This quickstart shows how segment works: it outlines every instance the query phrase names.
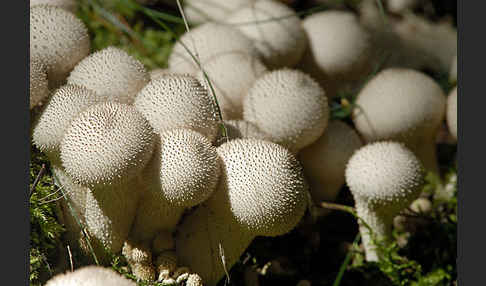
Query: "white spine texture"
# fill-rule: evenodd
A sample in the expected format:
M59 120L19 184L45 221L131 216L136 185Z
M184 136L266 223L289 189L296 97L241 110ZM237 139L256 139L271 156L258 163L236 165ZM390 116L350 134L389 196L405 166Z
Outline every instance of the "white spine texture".
M354 109L353 118L356 128L367 143L380 140L393 140L402 142L416 154L422 161L426 169L438 175L438 165L435 147L435 138L441 123L444 118L446 106L446 97L440 86L431 78L420 72L409 69L392 68L384 70L371 79L360 92L355 103L361 108Z
M74 69L71 73L68 79L68 83L80 85L92 90L99 95L107 98L108 100L122 103L131 104L137 93L149 82L150 77L142 63L119 48L113 47L109 47L96 52L83 59Z
M350 189L356 203L357 216L364 221L359 220L361 234L367 261L376 261L380 259L380 253L377 249L376 244L372 242L373 238L378 242L388 242L391 238L391 231L394 217L420 195L424 181L424 173L422 165L416 156L402 144L390 141L370 143L356 151L347 164L345 176L346 182ZM366 225L368 225L375 236L372 237Z
M50 89L55 88L63 84L69 74L76 64L89 54L90 50L90 41L87 29L83 23L72 13L58 7L47 5L34 6L30 8L30 53L31 57L42 61L46 65Z
M446 118L449 131L452 136L456 141L457 143L457 85L450 93L448 97L447 104L447 114Z
M307 39L300 20L292 9L282 3L274 1L259 0L244 8L240 9L229 17L226 22L238 29L249 38L254 41L256 47L264 62L272 69L295 66L300 60L307 45Z
M30 7L32 7L38 5L49 5L56 6L60 8L62 8L70 12L74 13L76 12L77 6L76 0L30 0Z
M327 126L329 118L329 111L327 99L325 91L321 88L317 82L308 75L300 71L288 69L282 69L267 73L257 80L244 99L244 120L255 124L259 129L268 134L273 142L280 144L295 152L311 144L321 136Z
M29 105L31 109L38 105L43 101L49 96L48 84L47 75L47 71L45 65L41 61L37 60L31 58L29 64L30 62L30 76L29 80L30 96L30 103Z
M47 282L46 286L136 286L136 283L120 275L113 270L109 268L105 268L98 266L88 266L78 269L73 272L68 272L56 275Z

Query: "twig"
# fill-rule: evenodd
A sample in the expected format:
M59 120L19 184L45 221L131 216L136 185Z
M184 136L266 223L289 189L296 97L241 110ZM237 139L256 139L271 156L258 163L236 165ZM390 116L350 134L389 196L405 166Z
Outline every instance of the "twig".
M29 197L31 197L38 183L45 172L46 168L45 169L45 164L42 164L41 168L30 189L30 192Z
M70 248L69 244L68 246L67 244L67 248L69 256L70 264L71 272L73 272L74 271L73 266L72 254Z
M338 210L354 214L356 213L355 209L353 207L339 204L327 202L321 202L318 206L329 209Z

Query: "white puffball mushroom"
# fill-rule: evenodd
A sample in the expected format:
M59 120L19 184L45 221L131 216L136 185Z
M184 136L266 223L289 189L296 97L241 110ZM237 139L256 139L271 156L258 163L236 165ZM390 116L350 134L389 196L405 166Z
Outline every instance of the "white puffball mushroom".
M94 91L99 95L105 97L109 100L128 104L132 104L136 94L149 82L150 77L142 63L121 49L116 47L109 47L91 54L76 65L68 78L68 83L83 86Z
M178 42L174 46L171 54L168 60L168 65L171 72L182 74L195 74L201 70L183 45L197 58L201 65L204 65L206 61L225 54L237 52L240 53L247 53L258 58L258 53L252 41L237 29L228 25L210 22L192 29L188 32L182 35Z
M457 143L457 85L450 93L447 100L447 104L446 119L449 131L452 136L455 140Z
M295 66L300 60L304 52L307 45L307 39L300 20L294 11L286 5L275 1L260 0L238 10L228 18L225 22L238 29L245 35L253 41L265 64L272 69Z
M258 79L248 93L244 100L244 120L255 124L259 129L268 134L273 142L280 144L295 152L311 144L321 136L327 126L329 118L329 111L326 93L312 77L300 71L288 69L283 69L267 73Z
M299 153L299 159L303 166L304 172L310 184L310 193L315 204L317 204L323 201L334 201L338 195L340 189L345 182L345 177L344 177L346 165L353 153L363 145L359 136L356 131L343 121L333 120L329 124L324 133L319 139L309 146L303 149Z
M74 13L76 12L77 6L76 0L30 0L30 7L32 7L38 5L49 5L59 7L71 12Z
M69 74L76 64L89 54L90 50L90 40L87 29L83 22L72 13L58 7L46 5L35 6L30 8L30 52L31 58L35 58L40 60L46 65L48 77L49 85L51 89L55 88L63 84Z
M392 238L391 234L393 223L393 218L419 196L423 186L425 174L422 165L415 155L402 144L390 141L386 142L376 142L365 146L356 151L347 164L345 174L346 182L354 197L357 214L370 228L376 240L387 242ZM373 242L371 234L367 227L359 219L360 231L365 251L367 261L378 261L381 255Z
M349 12L339 11L329 11L319 12L305 18L302 23L308 39L308 47L298 67L308 73L320 83L326 90L328 97L334 97L339 86L348 81L359 79L367 73L370 67L371 45L371 39L368 33L360 24L357 17L353 14Z
M222 22L227 16L233 12L237 11L242 8L249 5L256 0L226 0L222 1L216 0L186 0L183 7L185 15L189 23L196 25L205 23L206 22Z
M71 125L64 136L61 146L61 160L68 174L83 185L96 187L97 186L114 185L132 179L140 173L151 157L155 140L155 135L150 125L134 107L120 103L106 102L88 108L72 121Z
M55 276L48 281L47 280L46 286L136 286L136 283L120 275L114 271L110 268L105 268L98 266L86 266L71 272L62 273Z
M223 53L222 54L207 61L203 64L203 68L207 75L212 86L222 114L223 119L241 119L243 115L243 99L246 95L248 91L257 79L267 72L267 68L263 64L260 59L249 54L241 52ZM206 88L212 98L212 91L207 82L202 71L198 71L195 75Z
M438 164L436 156L435 138L445 114L446 104L446 97L440 86L430 77L418 71L408 69L392 68L381 71L365 85L358 95L356 102L357 107L353 112L353 120L356 128L366 142L371 142L381 140L392 140L402 142L417 155L428 171L438 174Z
M216 145L218 146L226 142L227 139L229 141L237 139L257 139L270 141L270 136L261 130L254 124L244 120L226 120L223 122L226 130L226 137L225 139L223 136L223 129L219 127L217 138L215 141Z
M190 273L186 281L186 286L203 286L204 284L202 278L196 273Z
M224 275L224 270L221 264L220 246L224 252L226 265L228 270L232 267L254 238L259 235L272 236L282 235L293 229L302 217L307 207L307 190L301 167L298 161L286 148L271 142L252 139L237 139L224 144L218 147L218 153L222 161L222 175L217 189L207 201L199 206L182 221L176 237L176 249L181 265L187 265L202 277L207 285L215 285Z
M215 138L217 132L218 124L215 105L212 98L196 78L188 75L181 75L169 74L152 81L141 90L135 99L134 106L149 122L158 134L171 129L187 128L203 134L211 141Z
M43 102L49 95L47 72L45 65L39 60L31 59L29 64L30 64L29 90L30 94L29 96L30 98L29 108L31 109Z

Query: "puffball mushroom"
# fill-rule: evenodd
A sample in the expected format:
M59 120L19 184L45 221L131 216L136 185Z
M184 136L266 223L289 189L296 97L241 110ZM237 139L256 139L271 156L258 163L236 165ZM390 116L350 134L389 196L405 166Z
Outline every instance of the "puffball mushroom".
M30 79L29 77L30 106L29 108L31 109L38 105L49 96L48 84L46 67L40 60L30 59Z
M75 0L30 0L30 7L32 7L38 5L50 5L59 7L64 9L70 12L75 13L77 8L77 4Z
M88 266L78 269L73 272L68 272L56 275L47 282L46 286L135 286L138 285L134 282L125 278L109 268L105 268L98 266Z
M319 82L326 90L328 97L333 97L340 85L346 82L362 78L370 70L371 39L368 33L360 24L357 17L353 14L349 12L339 11L334 10L316 13L305 18L302 23L303 27L308 38L308 47L299 65L300 69L309 74Z
M209 21L218 22L222 22L227 16L233 12L238 11L239 9L249 5L256 0L227 0L223 1L213 0L186 0L183 7L185 15L187 19L190 23L195 25L202 24Z
M90 188L91 192L87 192L86 205L86 225L92 237L99 241L100 245L114 253L120 251L123 244L127 237L134 218L139 196L136 190L141 187L137 181L139 175L151 157L155 141L155 134L149 124L134 107L120 103L104 102L90 107L76 117L72 122L65 135L61 144L61 161L67 173L77 182Z
M225 120L224 123L227 138L225 139L222 133L222 128L220 128L217 137L215 141L216 145L218 146L226 142L227 139L228 141L238 139L252 139L269 140L269 135L262 131L255 125L247 121L243 120Z
M215 138L218 127L218 120L216 116L216 109L212 98L196 78L188 75L182 75L168 74L152 81L148 84L138 93L134 103L135 108L145 117L156 132L160 134L166 130L184 128L190 129L198 132L204 135L211 141Z
M391 234L394 216L417 199L422 189L425 174L422 165L416 156L402 144L389 141L387 142L376 142L365 146L356 151L347 164L345 174L346 182L354 197L357 214L365 223L359 220L359 226L367 261L378 261L381 255L373 241L373 237L386 243L392 238ZM366 224L371 228L366 228Z
M247 53L258 58L258 53L251 40L245 36L237 29L228 25L213 23L210 22L192 29L181 36L179 40L174 46L171 54L168 60L169 69L174 73L186 74L196 74L200 69L195 61L184 47L184 46L203 64L210 59L217 57L221 55L236 52L240 52Z
M353 120L356 128L367 143L380 140L392 140L402 142L416 154L422 162L427 170L437 174L439 173L436 155L435 139L445 113L446 98L440 86L428 76L416 70L394 68L383 70L367 83L357 96L356 103L357 107L353 112Z
M257 78L267 72L267 68L263 64L260 59L249 54L241 52L234 52L232 53L224 53L207 61L203 64L203 68L206 73L213 88L221 111L223 119L241 119L243 115L243 99ZM212 97L211 87L209 87L202 71L198 71L195 75L206 88Z
M175 228L184 209L195 206L206 200L213 192L219 179L220 169L216 149L206 137L194 131L186 129L177 129L164 132L160 136L160 143L156 146L152 160L144 171L143 180L149 184L146 198L142 198L132 232L140 240L153 239L157 233L162 230L172 232Z
M284 4L274 1L260 0L238 10L228 18L225 22L240 30L243 34L252 40L266 65L272 69L295 66L300 60L304 52L307 45L307 39L300 20L294 11Z
M457 85L450 93L447 100L447 108L446 119L449 131L452 136L455 140L457 143Z
M301 166L297 160L286 148L271 142L253 139L237 139L224 144L218 147L218 154L222 162L222 173L218 187L211 197L205 202L199 206L183 220L176 235L176 250L180 263L189 267L203 278L205 285L215 285L224 275L220 251L224 251L224 256L227 269L229 270L254 238L259 235L270 236L282 235L293 229L303 216L307 206L307 189L304 180Z
M40 60L46 65L50 89L55 88L63 84L69 74L76 64L89 54L90 50L90 40L87 29L83 22L72 13L58 7L47 5L39 5L30 8L30 52L31 58L35 58Z
M329 114L327 99L325 92L314 79L301 71L288 69L283 69L267 73L258 79L248 93L244 100L244 120L255 124L259 129L268 134L273 142L280 144L295 152L315 142L323 133L328 124Z
M353 153L363 145L359 136L355 130L342 121L335 120L330 122L324 133L319 139L309 146L303 149L299 153L299 159L303 166L304 172L310 184L310 193L314 202L318 204L323 201L333 201L337 198L338 193L345 181L344 177L346 165Z
M109 100L128 104L132 103L137 93L149 82L150 78L142 63L124 51L119 48L113 47L109 47L96 52L88 56L75 66L68 79L68 84L74 84L83 86L94 91L100 96L106 97Z

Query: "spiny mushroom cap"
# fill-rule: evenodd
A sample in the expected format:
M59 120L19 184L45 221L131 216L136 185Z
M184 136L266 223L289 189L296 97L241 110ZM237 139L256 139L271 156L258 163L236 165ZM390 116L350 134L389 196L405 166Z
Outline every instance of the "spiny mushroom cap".
M432 79L423 73L409 69L392 68L384 70L370 80L360 92L355 103L360 107L353 110L353 118L356 128L367 142L380 140L393 139L406 143L425 136L434 137L445 113L446 98L440 86Z
M43 4L55 6L62 8L73 13L75 13L76 12L77 4L75 0L30 0L30 7Z
M47 282L46 286L135 286L138 285L134 282L125 278L109 268L105 268L98 266L88 266L75 270L77 271L59 274L54 277Z
M457 54L453 59L451 65L449 73L449 81L455 83L457 82Z
M241 119L243 115L243 99L251 87L258 78L268 71L260 59L244 52L233 52L231 53L226 53L208 60L203 64L203 68L206 73L213 88L224 119ZM212 94L210 87L209 87L202 71L198 71L195 75L206 88L211 96Z
M186 281L186 286L204 286L202 278L197 274L195 273L193 273L189 275Z
M448 98L447 103L447 116L446 118L449 131L455 140L457 141L457 85L451 92Z
M307 45L307 39L300 20L292 9L282 3L271 1L259 0L244 8L240 9L229 17L226 22L234 27L239 29L242 33L255 42L255 45L266 64L272 68L293 67L299 62L304 52Z
M182 42L195 57L199 59L200 63L203 64L210 59L227 53L236 52L241 52L248 53L254 56L259 56L251 40L245 36L237 29L228 25L213 23L212 22L199 26L184 34L174 46L171 55L169 56L168 63L170 70L175 73L183 73L194 74L199 71L199 67L188 52L180 42Z
M408 205L419 196L424 182L424 170L418 158L408 149L403 145L399 143L388 141L383 142L376 142L365 146L356 151L347 164L345 176L347 185L348 185L355 199L357 206L364 206L369 209L391 216L393 216Z
M298 161L286 148L271 142L253 139L237 139L224 144L217 149L222 162L222 173L218 188L208 202L209 206L218 213L227 215L229 220L235 220L242 228L255 235L274 236L285 234L295 227L302 217L307 206L307 190L301 167Z
M223 1L215 0L186 0L183 7L186 17L190 23L195 24L201 24L209 21L220 22L224 20L228 15L237 10L241 8L246 6L255 1L256 0L227 0Z
M79 115L71 124L65 135L61 145L61 159L68 174L83 185L92 186L105 186L125 182L133 178L142 171L142 169L151 157L155 140L155 135L150 125L134 107L119 103L107 102L90 107Z
M77 63L89 54L90 50L90 41L87 29L81 20L77 18L74 14L58 7L47 5L38 5L30 8L30 54L32 58L40 59L46 65L48 74L49 86L53 88L60 86Z
M107 97L110 101L114 101L128 104L132 103L137 93L149 82L150 78L142 63L119 48L113 47L108 47L90 55L77 64L68 79L68 83L80 85L95 91L98 95Z
M30 79L29 83L30 93L30 109L36 106L49 96L48 84L47 73L45 65L39 60L31 59L30 62Z
M154 165L159 170L158 177L160 181L160 191L162 196L172 205L190 207L194 206L204 201L211 195L215 188L219 178L220 168L216 149L206 137L194 131L186 129L175 129L161 134L160 147L156 149L154 156L158 157Z
M244 120L225 120L224 125L226 130L226 134L228 141L236 139L251 139L270 140L269 135L262 131L254 124ZM223 136L223 129L219 127L217 138L215 141L218 146L226 142L226 140Z
M347 162L354 152L363 145L359 136L355 130L342 121L336 120L330 122L323 135L315 142L311 145L303 149L299 153L299 158L304 168L304 172L311 183L317 183L317 188L313 188L311 184L310 192L314 201L318 202L323 200L330 201L334 200L337 196L339 190L345 181L344 175Z
M369 35L366 31L360 24L356 16L350 12L338 11L326 11L317 13L305 18L302 23L309 42L307 51L303 57L301 66L304 71L313 72L310 74L316 78L326 76L333 78L343 78L347 79L361 76L366 69L368 62L371 44Z
M188 75L176 75L170 74L153 80L140 91L135 100L134 106L149 122L156 132L161 133L169 129L187 128L198 132L204 135L211 140L215 138L218 126L215 105L212 98L208 94L207 90L203 87L197 79Z
M99 97L92 91L80 86L67 84L59 88L55 92L42 112L36 122L33 133L33 139L34 143L41 151L54 154L60 152L60 146L64 136L72 121L77 115L91 106L103 101L103 98Z
M267 73L258 79L250 90L244 100L244 119L255 124L261 130L269 134L273 142L278 143L288 148L293 151L299 150L311 144L321 136L327 126L329 115L329 110L326 96L324 91L315 80L308 75L298 70L283 69Z

